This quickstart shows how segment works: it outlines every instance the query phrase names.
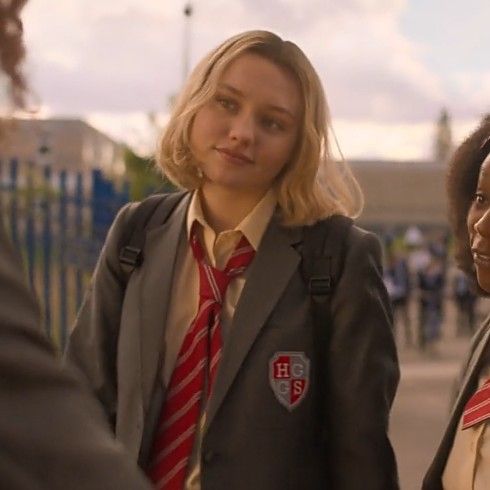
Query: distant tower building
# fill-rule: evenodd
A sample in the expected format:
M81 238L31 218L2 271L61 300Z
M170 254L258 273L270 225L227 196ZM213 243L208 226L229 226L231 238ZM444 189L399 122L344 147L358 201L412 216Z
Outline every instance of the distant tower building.
M447 162L451 155L453 149L451 125L451 120L447 110L443 108L437 121L434 145L434 162L444 164Z

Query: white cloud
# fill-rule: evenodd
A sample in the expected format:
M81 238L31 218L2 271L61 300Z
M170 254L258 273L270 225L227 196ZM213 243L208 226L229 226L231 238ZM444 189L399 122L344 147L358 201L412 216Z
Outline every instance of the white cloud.
M347 2L326 4L320 0L298 1L288 0L233 2L210 0L205 4L197 5L191 27L193 63L226 37L239 31L259 27L275 30L297 42L311 57L328 86L335 112L338 116L391 120L402 118L421 119L440 104L438 82L418 60L414 49L397 31L396 22L405 2L384 0L351 0ZM45 47L33 50L32 79L44 101L60 112L161 110L165 108L168 97L178 90L182 80L182 56L183 20L181 4L169 2L166 10L158 2L146 2L144 8L130 0L119 3L86 1L86 8L82 10L77 0L69 0L52 19L49 29L38 21L39 11L32 11L26 20L27 27L32 26L29 45Z
M347 153L352 155L426 157L430 151L428 130L443 104L460 117L473 120L480 107L482 113L488 111L490 75L459 73L449 84L424 61L426 46L412 43L400 30L400 18L407 6L407 0L194 0L194 13L190 21L191 65L227 37L243 30L261 28L272 30L297 43L311 59L324 82L334 118L340 125ZM60 2L37 0L28 4L25 14L25 27L30 61L28 67L31 82L43 105L55 114L87 116L101 128L142 148L146 146L144 134L147 128L144 121L149 111L166 112L169 98L179 89L182 81L182 50L184 30L183 0L103 0L64 0Z
M26 18L27 44L31 46L29 70L31 82L46 103L59 112L84 112L98 110L125 111L144 110L166 107L166 97L176 90L180 83L180 71L177 67L179 60L175 58L177 31L176 26L163 13L147 12L126 2L126 8L119 7L107 13L106 9L88 8L82 12L77 11L75 0L71 0L58 15L52 15L49 27L33 12ZM87 1L88 6L99 5Z
M333 124L341 149L347 159L388 159L409 161L414 160L431 160L433 139L435 134L435 124L431 122L390 124L376 123L369 121L361 121L353 122L348 120L338 119ZM479 122L476 118L456 122L452 124L453 141L455 146L460 144L477 126Z
M136 151L145 155L149 155L154 153L157 143L158 136L168 120L168 115L164 114L149 114L141 112L131 112L119 114L99 112L89 113L86 118L87 122L101 131L104 132L117 141L124 142L132 147Z
M469 71L463 72L456 72L451 78L451 82L454 100L453 113L460 117L467 117L472 114L478 114L483 115L490 112L490 70L482 72Z
M343 19L343 23L336 23L324 16L311 31L306 38L307 50L325 82L333 113L339 117L358 119L370 118L382 121L397 121L401 120L420 121L432 118L444 100L442 82L420 61L419 52L420 48L411 44L399 32L397 28L398 11L394 9L391 14L370 15L366 17L352 15Z
M430 143L427 139L427 133L432 134L434 130L432 124L428 123L398 124L391 124L375 123L367 120L354 122L342 119L334 120L334 129L337 135L341 149L347 159L373 159L384 158L398 160L428 160L430 156Z

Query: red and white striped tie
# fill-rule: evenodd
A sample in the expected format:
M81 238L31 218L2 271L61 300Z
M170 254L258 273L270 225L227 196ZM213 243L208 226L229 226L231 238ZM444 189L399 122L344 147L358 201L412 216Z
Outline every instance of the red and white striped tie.
M214 383L221 354L222 344L220 318L223 300L229 283L235 277L244 271L254 257L254 251L247 239L243 236L228 261L223 272L207 264L204 252L197 236L197 221L192 227L190 244L199 268L199 301L198 312L184 338L168 388L152 450L148 475L158 490L183 490L189 459L193 446L202 404L207 401Z
M463 413L463 419L462 430L473 426L490 418L490 378L474 393L465 406Z

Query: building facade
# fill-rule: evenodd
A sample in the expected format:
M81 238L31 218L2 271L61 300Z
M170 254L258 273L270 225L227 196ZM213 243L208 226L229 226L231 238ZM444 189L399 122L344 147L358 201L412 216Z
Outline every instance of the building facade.
M426 228L443 228L448 226L447 215L447 202L445 192L445 183L446 165L431 162L415 161L393 161L355 160L349 162L354 173L360 184L365 196L365 205L364 210L358 221L360 225L370 228L388 228L407 227L414 225Z
M80 171L85 172L95 168L103 170L105 174L113 176L121 176L124 172L124 146L80 119L47 119L43 120L29 119L14 119L5 123L6 128L5 137L0 146L0 159L5 161L16 157L20 162L30 161L36 164L45 165L49 164L54 170Z

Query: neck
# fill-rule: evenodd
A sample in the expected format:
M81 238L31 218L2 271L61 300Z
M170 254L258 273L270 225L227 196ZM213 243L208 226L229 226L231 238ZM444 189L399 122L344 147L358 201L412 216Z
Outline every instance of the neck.
M249 193L237 190L232 190L206 183L200 190L201 203L204 215L208 223L215 232L219 233L226 230L234 229L252 210L266 193Z

